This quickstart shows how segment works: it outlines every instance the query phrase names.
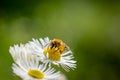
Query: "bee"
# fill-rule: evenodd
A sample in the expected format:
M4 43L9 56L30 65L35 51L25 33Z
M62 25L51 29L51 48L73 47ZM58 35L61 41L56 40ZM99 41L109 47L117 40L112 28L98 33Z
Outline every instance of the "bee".
M61 56L61 54L63 54L68 48L68 46L60 39L55 39L51 40L48 46L44 51L45 56L48 52L49 59L59 61Z
M50 46L49 44L50 49L56 49L54 50L60 52L60 54L61 54L68 49L68 46L60 39L53 39L52 41L51 39Z

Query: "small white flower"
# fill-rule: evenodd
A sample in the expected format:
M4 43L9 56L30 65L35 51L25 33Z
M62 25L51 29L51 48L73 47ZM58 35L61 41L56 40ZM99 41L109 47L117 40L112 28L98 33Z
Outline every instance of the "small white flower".
M10 48L10 52L15 62L12 67L13 68L13 72L24 80L59 80L58 78L60 73L55 71L56 70L50 67L47 67L47 64L40 64L39 61L38 57L34 56L36 55L31 55L32 51L31 53L32 50L29 49L29 45L28 47L27 44L25 45L20 45L20 48L18 45L14 45L16 46Z
M44 63L49 63L50 66L51 64L51 63L62 67L64 70L69 71L71 69L77 68L76 67L76 61L72 59L74 59L72 52L68 47L62 40L58 39L49 40L49 38L47 37L43 39L41 37L39 40L35 39L32 40L34 41L30 41L29 44L31 46L31 50L32 48L35 52L33 53L36 54L38 57L39 55L40 60Z

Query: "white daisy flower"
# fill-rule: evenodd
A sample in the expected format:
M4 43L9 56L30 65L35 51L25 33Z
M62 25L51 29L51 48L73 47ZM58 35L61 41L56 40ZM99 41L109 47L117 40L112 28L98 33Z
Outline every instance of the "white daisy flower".
M69 71L71 69L77 68L76 67L76 61L72 59L74 59L72 52L68 47L62 40L58 39L49 40L49 38L47 37L43 39L41 37L39 40L35 39L32 40L34 41L30 41L29 44L31 46L31 50L32 48L35 52L33 53L36 54L38 57L39 55L40 60L44 63L49 63L50 66L51 64L51 63L62 67L64 70Z
M26 50L25 52L26 46L24 47L23 45L19 47L20 46L16 45L15 46L10 48L10 52L14 52L12 53L11 53L14 59L15 60L16 60L15 64L14 62L12 68L13 68L13 72L18 76L22 78L24 80L59 80L58 78L60 74L61 73L54 71L56 70L50 67L47 67L47 64L42 64L40 65L38 57L37 57L34 55L27 54L29 53L29 50Z

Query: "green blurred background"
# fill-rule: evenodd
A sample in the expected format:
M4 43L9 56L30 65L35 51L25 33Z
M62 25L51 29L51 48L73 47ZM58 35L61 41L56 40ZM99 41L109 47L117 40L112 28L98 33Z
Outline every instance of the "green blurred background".
M56 0L52 1L48 0L0 0L0 80L21 80L21 79L13 74L11 66L13 62L11 55L9 53L9 47L14 45L15 44L25 43L29 41L33 38L43 38L47 36L51 39L55 38L59 38L63 40L68 45L69 45L73 52L74 52L75 60L77 60L77 69L68 73L64 71L62 72L67 76L68 80L120 80L120 4L119 0L103 0L99 1L91 0L93 1L87 0Z

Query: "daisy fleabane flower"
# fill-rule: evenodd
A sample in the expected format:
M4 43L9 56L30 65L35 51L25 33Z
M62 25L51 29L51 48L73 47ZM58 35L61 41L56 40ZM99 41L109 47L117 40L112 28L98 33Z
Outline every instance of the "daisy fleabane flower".
M74 59L74 58L73 54L71 50L69 48L61 39L57 39L49 40L49 38L47 37L43 39L42 38L38 39L33 39L33 40L29 42L30 47L31 45L31 50L32 48L35 52L33 53L36 54L40 59L43 63L48 63L49 65L53 64L59 66L61 66L64 70L69 71L71 69L77 68L76 67L76 61L72 59Z
M30 52L28 47L26 47L26 45L22 45L19 47L18 45L14 45L16 46L10 48L10 54L11 52L13 59L14 57L15 64L14 62L12 68L14 73L18 76L22 78L24 80L59 80L58 78L60 74L59 70L58 72L56 72L54 68L53 68L49 66L48 68L47 64L40 64L39 61L38 57L37 57L34 55L29 54ZM28 51L27 49L28 48Z

